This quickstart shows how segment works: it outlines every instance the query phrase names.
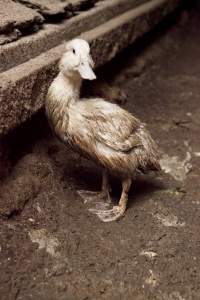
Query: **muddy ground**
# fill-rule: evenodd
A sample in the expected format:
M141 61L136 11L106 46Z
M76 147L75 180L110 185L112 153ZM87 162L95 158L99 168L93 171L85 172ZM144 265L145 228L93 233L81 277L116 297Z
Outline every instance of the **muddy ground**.
M199 185L200 149L199 133L200 97L200 13L194 10L189 10L177 15L121 55L106 69L101 70L101 74L107 74L111 83L120 86L127 94L126 108L147 123L152 134L165 154L163 164L169 174L161 176L149 175L137 175L131 190L128 209L124 218L117 222L109 223L102 223L97 216L90 213L76 192L79 188L94 190L100 188L100 170L95 166L59 143L51 133L42 111L30 121L12 134L3 141L6 150L1 159L0 214L0 300L12 299L25 300L33 299L46 300L132 299L137 300L200 300L200 236L199 232L200 220L200 189ZM120 184L116 179L112 179L113 199L119 198Z

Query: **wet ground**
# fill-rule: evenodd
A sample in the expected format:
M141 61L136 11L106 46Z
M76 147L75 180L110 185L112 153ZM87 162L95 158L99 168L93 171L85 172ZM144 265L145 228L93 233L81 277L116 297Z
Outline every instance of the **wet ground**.
M184 12L159 30L148 36L115 60L112 65L107 67L106 74L112 69L111 82L123 88L128 97L126 108L148 124L148 128L164 153L162 164L168 175L137 175L130 193L129 206L124 218L117 222L103 223L94 215L89 212L76 192L77 188L94 190L100 187L100 170L95 166L59 143L52 135L42 111L33 120L11 134L3 143L9 150L3 155L1 167L0 212L1 219L0 236L0 299L36 300L113 299L158 300L200 300L200 236L199 232L200 220L200 191L199 184L200 150L199 131L200 121L199 116L200 82L200 20L198 12L190 11L190 13ZM112 179L113 199L119 198L120 186L116 179Z

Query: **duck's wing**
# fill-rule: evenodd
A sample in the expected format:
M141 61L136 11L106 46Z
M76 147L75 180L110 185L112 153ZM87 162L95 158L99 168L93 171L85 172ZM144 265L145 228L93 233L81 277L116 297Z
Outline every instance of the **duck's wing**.
M86 121L88 130L90 130L90 134L92 134L94 140L98 142L102 143L116 151L129 152L134 148L142 145L141 141L138 135L137 136L137 131L142 125L139 120L134 117L128 112L117 105L101 100L98 101L92 100L83 102L82 111L82 115Z

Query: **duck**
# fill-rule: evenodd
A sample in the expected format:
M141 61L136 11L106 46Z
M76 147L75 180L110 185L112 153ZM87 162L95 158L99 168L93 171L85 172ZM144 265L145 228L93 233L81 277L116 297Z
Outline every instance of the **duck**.
M97 208L95 212L103 222L109 222L118 220L124 215L127 207L129 191L130 190L135 172L159 171L160 169L158 146L151 136L144 123L123 108L116 104L107 101L101 98L80 98L80 90L83 79L90 80L97 79L94 70L94 62L91 55L89 43L85 40L80 38L76 38L65 43L65 50L59 62L59 72L57 76L51 84L48 90L45 103L46 114L50 125L57 137L66 145L70 145L72 149L100 166L102 171L102 183L100 192L89 192L85 190L85 195L91 198L92 193L95 194L93 198L106 199L107 203L111 203L110 188L109 178L112 174L120 179L122 188L118 205L114 205L109 209ZM83 196L84 191L80 191Z

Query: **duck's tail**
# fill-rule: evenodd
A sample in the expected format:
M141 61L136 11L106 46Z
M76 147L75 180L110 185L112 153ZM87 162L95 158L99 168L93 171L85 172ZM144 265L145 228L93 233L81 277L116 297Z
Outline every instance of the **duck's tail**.
M141 169L143 169L143 171L148 171L148 170L152 171L156 171L160 172L161 170L160 162L159 162L161 155L161 154L156 143L152 138L150 134L146 128L142 127L139 134L144 148L143 154L141 158L140 165L141 163Z

